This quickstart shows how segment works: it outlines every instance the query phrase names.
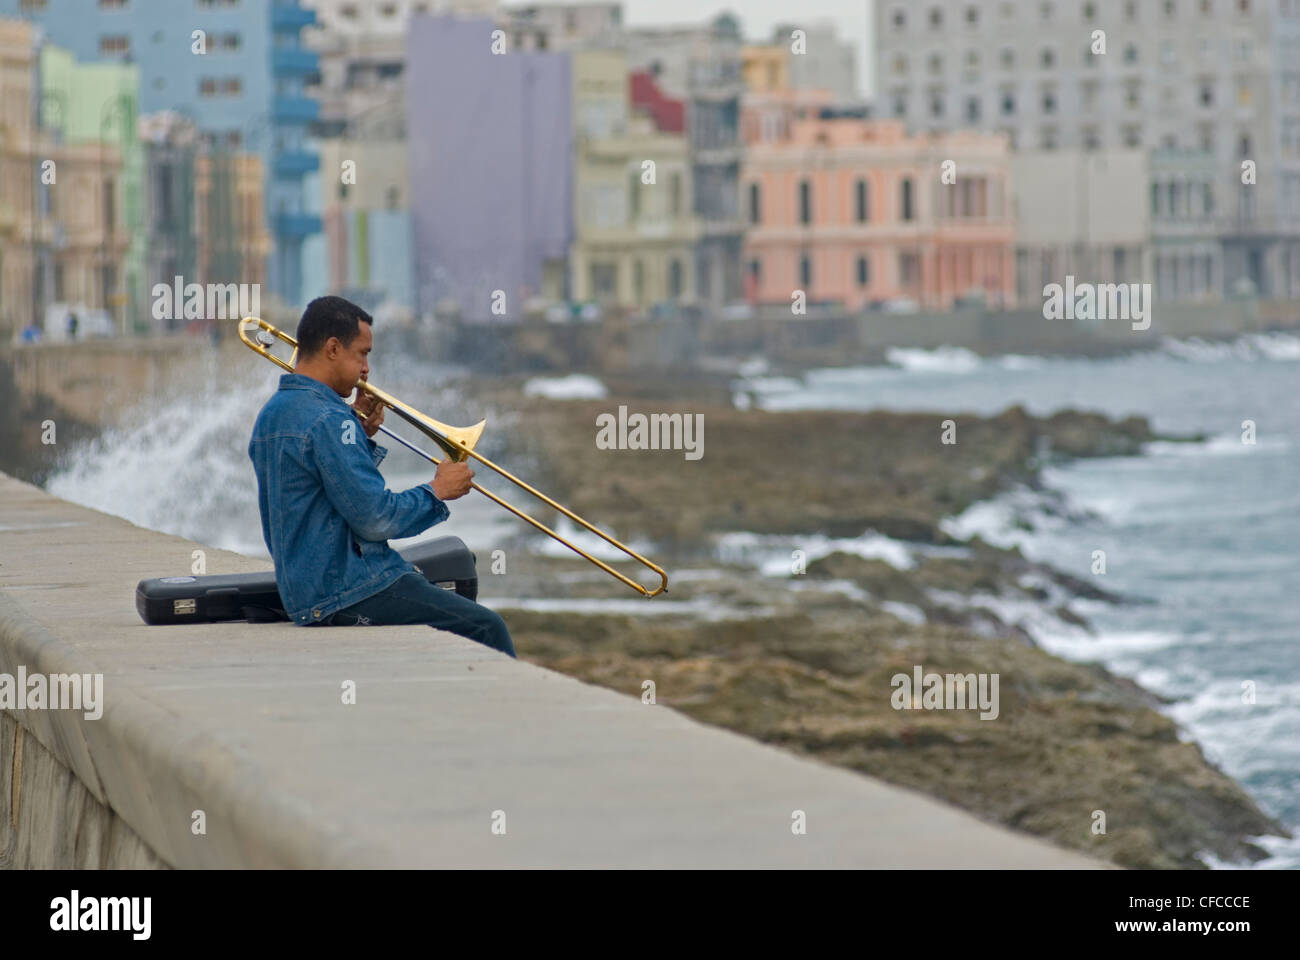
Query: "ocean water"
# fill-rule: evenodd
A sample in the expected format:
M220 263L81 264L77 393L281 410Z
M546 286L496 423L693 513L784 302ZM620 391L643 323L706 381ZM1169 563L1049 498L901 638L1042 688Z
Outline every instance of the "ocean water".
M1099 661L1176 702L1166 710L1220 768L1240 782L1264 809L1300 837L1300 336L1250 335L1229 343L1166 342L1161 350L1099 360L1013 356L983 358L962 349L890 351L887 366L812 371L802 378L749 377L737 382L738 401L768 409L885 409L932 412L947 418L965 413L992 414L1019 403L1036 415L1067 409L1094 410L1113 416L1143 415L1162 433L1204 434L1203 443L1150 443L1140 456L1080 460L1044 471L1045 484L1065 495L1068 511L1051 510L1043 497L1023 489L972 508L949 523L951 532L1019 546L1027 555L1149 603L1119 607L1075 603L1096 630L1091 634L1007 603L998 612L1023 623L1045 648L1068 658ZM1300 840L1263 839L1271 855L1261 867L1300 869ZM1105 551L1105 575L1093 574L1094 551ZM1254 425L1254 443L1247 440L1246 421Z

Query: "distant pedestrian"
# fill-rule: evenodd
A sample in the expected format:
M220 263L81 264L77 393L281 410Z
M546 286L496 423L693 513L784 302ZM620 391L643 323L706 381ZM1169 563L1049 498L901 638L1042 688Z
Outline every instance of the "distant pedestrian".
M79 319L75 312L71 312L68 317L67 324L67 329L69 340L76 340L79 326Z

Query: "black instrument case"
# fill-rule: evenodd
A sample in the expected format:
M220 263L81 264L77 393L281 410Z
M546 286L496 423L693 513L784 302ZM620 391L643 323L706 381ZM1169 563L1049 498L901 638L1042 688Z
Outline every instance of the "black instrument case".
M257 622L284 621L289 619L283 607L273 571L243 574L165 577L141 580L136 589L136 608L146 624L167 624L245 620ZM476 600L478 583L475 556L460 538L452 536L435 539L400 551L402 557L416 566L430 582L452 590L470 600Z

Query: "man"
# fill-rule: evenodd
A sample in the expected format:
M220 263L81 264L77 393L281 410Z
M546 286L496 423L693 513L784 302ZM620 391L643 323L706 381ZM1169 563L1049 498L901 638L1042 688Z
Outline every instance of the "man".
M263 534L275 564L276 577L287 614L297 625L387 625L422 623L462 635L515 657L515 651L504 621L493 611L432 583L388 546L388 539L414 536L450 516L445 502L467 494L474 473L465 463L439 462L433 481L400 493L389 492L377 466L388 451L370 439L383 421L384 407L362 392L353 407L345 401L360 380L368 379L373 318L348 300L332 296L315 299L307 307L297 328L298 354L294 372L280 377L279 389L264 406L255 423L248 451L257 473Z

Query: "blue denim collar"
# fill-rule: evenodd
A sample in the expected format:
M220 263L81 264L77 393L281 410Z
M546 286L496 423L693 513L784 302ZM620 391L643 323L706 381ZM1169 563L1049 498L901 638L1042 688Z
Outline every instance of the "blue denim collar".
M282 374L279 381L279 390L292 389L302 389L312 391L348 407L346 400L335 392L331 387L311 377L295 373Z

